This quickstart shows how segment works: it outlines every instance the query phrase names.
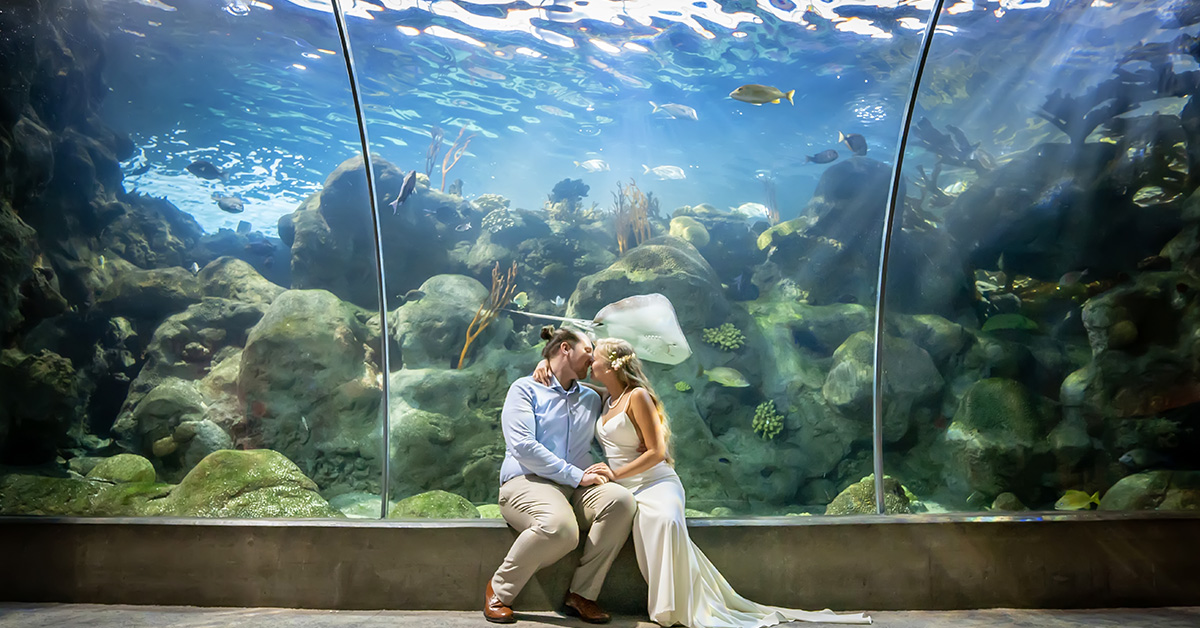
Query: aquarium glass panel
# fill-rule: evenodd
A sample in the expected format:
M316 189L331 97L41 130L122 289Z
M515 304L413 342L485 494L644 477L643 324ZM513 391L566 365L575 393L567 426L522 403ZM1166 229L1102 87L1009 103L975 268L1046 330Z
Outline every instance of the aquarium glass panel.
M947 3L920 90L902 172L907 187L888 258L885 426L886 467L913 512L1057 510L1195 510L1200 480L1200 440L1196 439L1200 376L1196 337L1200 324L1200 282L1197 278L1197 174L1200 170L1200 65L1196 35L1200 14L1195 2Z
M378 517L382 474L380 333L377 298L353 293L347 276L374 285L377 275L370 248L349 234L370 220L359 138L333 13L278 0L47 0L6 2L0 10L0 66L5 88L0 96L0 295L0 465L0 512L7 514L220 517Z
M572 319L576 326L630 341L670 421L676 469L686 489L688 513L695 517L876 512L867 477L872 470L870 356L881 230L902 112L929 7L840 3L665 1L344 3L371 144L382 224L391 346L390 505L394 517L500 517L497 496L505 448L500 416L511 383L531 373L542 357L541 327ZM372 289L365 278L352 284L368 299Z

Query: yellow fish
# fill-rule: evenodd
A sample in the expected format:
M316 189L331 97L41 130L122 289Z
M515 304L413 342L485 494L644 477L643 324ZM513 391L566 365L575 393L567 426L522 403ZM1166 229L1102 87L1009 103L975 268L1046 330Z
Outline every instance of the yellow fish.
M1099 506L1100 502L1099 497L1099 492L1094 493L1090 496L1085 492L1077 490L1067 490L1063 496L1055 503L1054 510L1090 510L1093 503Z
M790 104L794 105L793 97L795 90L784 92L775 87L756 84L747 84L739 87L728 95L733 99L756 105L761 105L765 103L779 104L781 99L785 98Z
M527 305L529 301L529 297L525 291L520 292L512 298L512 302L515 306L519 308L523 308Z

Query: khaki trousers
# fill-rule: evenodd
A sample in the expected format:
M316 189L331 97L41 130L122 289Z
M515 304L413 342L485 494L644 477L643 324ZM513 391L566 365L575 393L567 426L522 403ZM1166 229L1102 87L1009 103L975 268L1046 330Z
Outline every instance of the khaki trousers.
M499 496L500 511L507 523L520 533L492 580L493 590L501 602L510 606L535 572L556 562L577 547L582 526L588 529L581 560L568 590L592 601L598 597L603 581L617 554L630 534L636 502L629 490L614 482L577 488L561 485L536 475L523 475L511 479L502 485Z

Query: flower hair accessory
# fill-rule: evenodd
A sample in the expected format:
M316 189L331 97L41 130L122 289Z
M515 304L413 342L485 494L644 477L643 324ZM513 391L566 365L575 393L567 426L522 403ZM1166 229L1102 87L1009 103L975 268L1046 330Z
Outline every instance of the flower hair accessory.
M636 357L636 353L631 353L624 356L614 358L611 356L616 354L610 354L610 364L612 369L620 370L634 358Z

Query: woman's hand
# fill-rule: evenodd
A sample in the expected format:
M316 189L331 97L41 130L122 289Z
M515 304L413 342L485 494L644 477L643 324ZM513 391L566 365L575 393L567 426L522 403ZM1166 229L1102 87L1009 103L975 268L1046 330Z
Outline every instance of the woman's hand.
M534 381L545 386L550 386L551 382L551 373L548 359L544 359L539 362L532 375Z
M615 474L605 462L599 462L585 469L585 474L592 473L605 477L610 480L615 480Z

